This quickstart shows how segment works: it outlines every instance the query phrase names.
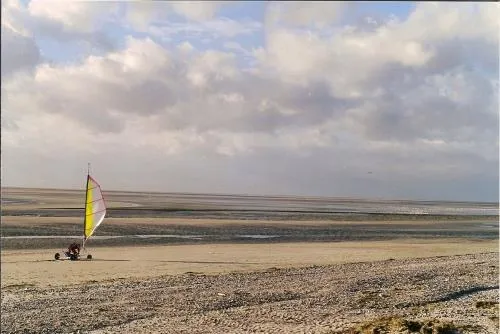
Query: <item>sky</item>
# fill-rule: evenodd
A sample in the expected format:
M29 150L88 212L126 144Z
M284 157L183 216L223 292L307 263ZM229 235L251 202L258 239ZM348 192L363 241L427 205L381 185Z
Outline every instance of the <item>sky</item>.
M1 95L1 186L65 188L83 189L88 162L92 163L92 174L105 190L113 190L348 197L438 200L498 201L499 171L499 3L427 2L256 2L222 1L218 2L100 1L3 0L2 4Z

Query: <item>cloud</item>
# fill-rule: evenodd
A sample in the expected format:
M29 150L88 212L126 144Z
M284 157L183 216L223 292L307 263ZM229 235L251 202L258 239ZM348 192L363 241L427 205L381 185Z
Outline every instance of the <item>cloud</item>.
M173 10L177 13L191 20L198 21L202 21L210 19L214 16L218 8L223 2L215 1L173 1L170 3Z
M146 30L152 35L162 38L172 38L178 35L182 36L185 38L197 38L199 39L208 37L213 38L232 38L241 35L249 35L261 30L261 24L257 22L249 20L237 21L226 18L218 18L216 19L200 22L175 22L148 26L150 27Z
M111 36L107 28L111 24L118 24L119 4L110 2L93 2L71 1L49 0L31 0L26 6L22 7L25 14L23 21L24 25L31 31L35 38L45 42L49 41L54 45L63 49L70 47L75 47L80 50L85 54L91 54L97 51L109 51L116 48L116 42Z
M498 163L498 23L491 14L499 6L485 5L421 3L406 19L386 18L368 28L341 24L343 16L350 8L325 3L304 5L286 4L276 15L277 5L269 5L265 23L217 17L216 5L170 7L160 13L144 4L128 3L127 6L145 6L136 15L121 17L116 22L127 20L142 34L129 32L119 47L105 49L99 54L86 54L78 61L40 64L35 37L21 35L6 27L11 74L2 84L2 148L7 160L8 180L37 183L36 176L28 173L30 158L41 164L53 164L73 170L77 162L97 161L110 188L121 188L126 180L132 180L129 188L182 191L264 193L288 193L318 195L435 198L498 199ZM56 15L38 8L35 15L67 27L66 38L87 40L92 46L99 43L90 36L107 35L105 22L116 20L113 8L88 5L87 16L62 10ZM245 50L238 37L265 28L265 42L254 50ZM173 22L166 19L173 11L187 15L189 22ZM208 37L221 41L202 48L194 47L191 38L199 42ZM167 42L157 36L177 36L180 32L190 36ZM241 65L241 55L255 60L250 67ZM48 167L42 174L49 181L54 179ZM68 151L73 162L64 161ZM15 159L22 168L14 171ZM70 182L67 174L60 182ZM16 70L31 67L31 72Z
M158 25L163 26L169 26L172 16L178 15L186 20L181 24L177 24L176 30L197 30L201 28L209 28L214 25L220 25L225 23L233 24L233 27L238 28L237 22L230 20L221 20L213 19L219 7L229 2L209 1L174 1L166 2L144 1L134 1L126 3L126 19L133 27L142 31L146 31L152 27L154 31L158 31Z
M149 39L141 40L130 38L127 44L127 48L120 52L113 52L104 57L90 56L81 64L76 65L56 66L46 64L37 68L33 78L19 77L5 86L5 94L14 97L13 101L7 100L5 108L15 110L23 110L22 105L31 95L31 100L37 101L42 110L49 113L61 113L77 119L95 130L108 131L119 131L123 122L116 118L118 114L137 113L148 114L173 102L176 98L173 93L175 88L169 86L161 76L169 74L169 54Z
M471 55L464 43L473 43L477 48L480 44L486 53L494 57L498 50L498 21L493 21L490 13L483 6L477 15L466 5L421 3L406 21L392 20L372 31L359 31L348 26L332 30L329 36L321 36L319 32L294 30L272 25L267 25L267 48L262 56L264 64L271 68L276 68L279 74L285 77L299 77L306 79L323 76L335 86L349 84L360 85L360 80L367 79L388 63L398 63L408 67L420 67L427 66L436 68L439 63L443 66L452 66L467 60ZM457 54L455 62L445 62L450 51ZM466 31L464 26L474 23L474 28ZM499 8L495 5L489 7L493 12ZM323 70L331 68L333 73Z
M30 36L25 36L7 27L2 26L1 35L2 43L8 47L2 47L1 52L1 74L2 78L18 71L23 70L32 70L41 60L40 51L34 39Z
M132 28L164 40L170 40L179 34L185 38L210 38L233 37L240 35L245 35L252 34L263 28L261 23L250 19L236 20L226 17L214 17L218 9L222 6L228 6L232 2L217 2L219 1L207 2L188 1L176 2L135 1L127 3L125 19L126 25L131 25Z
M306 2L270 2L268 9L268 23L279 24L287 24L297 26L312 26L318 28L324 28L332 23L336 22L341 15L345 7L349 6L349 3L343 2L308 1Z
M223 44L224 48L228 49L229 50L233 50L237 52L240 52L246 55L250 55L250 52L242 47L239 43L232 41L228 41Z
M1 35L3 46L1 49L1 74L2 78L9 76L18 71L32 70L41 60L40 51L37 44L30 31L24 27L22 23L25 18L26 14L20 2L12 0L2 2L2 14Z
M22 22L25 17L25 11L19 0L6 0L1 3L2 13L2 18L1 23L2 29L7 29L17 34L24 36L30 35L30 32L25 29Z
M150 24L157 21L157 20L166 19L172 10L163 2L155 1L131 1L126 3L126 8L125 21L131 24L133 28L143 31L147 30Z
M94 2L72 1L65 1L64 3L59 0L31 0L28 5L28 10L31 16L56 23L64 30L86 33L92 32L118 10L117 4L110 2Z

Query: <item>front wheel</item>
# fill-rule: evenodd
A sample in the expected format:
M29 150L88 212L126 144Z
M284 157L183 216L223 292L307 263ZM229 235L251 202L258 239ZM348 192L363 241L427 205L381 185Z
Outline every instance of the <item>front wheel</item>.
M92 259L92 255L90 254L88 254L87 257L88 260L91 260Z

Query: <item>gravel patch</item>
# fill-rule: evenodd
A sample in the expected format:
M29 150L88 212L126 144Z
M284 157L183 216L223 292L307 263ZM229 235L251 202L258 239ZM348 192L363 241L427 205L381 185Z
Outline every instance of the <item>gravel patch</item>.
M39 287L31 285L12 285L2 288L1 317L1 333L284 333L409 333L413 332L442 333L498 333L499 254L495 253L343 264L284 269L272 268L259 272L209 275L192 273L143 279L119 279L60 287Z

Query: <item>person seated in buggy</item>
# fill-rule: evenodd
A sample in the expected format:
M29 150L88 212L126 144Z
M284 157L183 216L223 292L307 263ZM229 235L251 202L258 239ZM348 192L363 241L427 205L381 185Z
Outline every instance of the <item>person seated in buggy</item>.
M76 242L74 242L69 245L68 249L63 251L64 255L68 258L73 261L81 259L80 258L80 249L81 251L80 245ZM55 253L55 257L54 255L55 260L59 260L60 258L60 253ZM92 255L91 254L87 254L86 258L87 260L91 260L92 259Z
M68 248L67 255L67 256L71 258L71 257L78 258L80 253L80 246L78 243L74 242L75 243L70 244Z

